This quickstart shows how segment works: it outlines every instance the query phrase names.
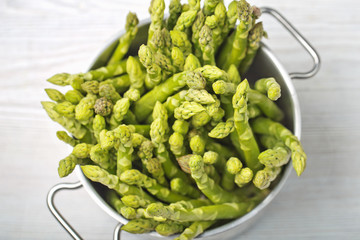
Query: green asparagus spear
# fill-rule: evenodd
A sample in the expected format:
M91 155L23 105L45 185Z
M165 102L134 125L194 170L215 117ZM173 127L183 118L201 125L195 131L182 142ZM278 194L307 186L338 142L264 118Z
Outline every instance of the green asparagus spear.
M215 9L215 8L220 1L221 0L205 0L204 2L204 6L203 10L205 15L208 16L212 15L214 13Z
M77 120L73 119L69 119L62 116L57 113L54 109L54 108L56 104L52 102L41 102L42 105L45 110L50 118L54 121L59 123L61 125L70 133L76 138L78 139L82 139L86 137L89 133L87 129L83 126Z
M167 236L175 234L183 231L185 227L185 225L181 223L175 222L163 222L165 223L160 223L160 224L156 226L155 231L156 229L156 232L163 236Z
M205 108L200 104L196 102L194 102L184 101L180 106L175 109L174 113L174 117L177 119L188 119L198 113L205 111Z
M263 189L265 189L269 187L271 182L269 174L265 170L261 170L257 172L253 180L254 185L258 188L262 190Z
M199 155L203 155L205 151L206 141L202 136L198 135L194 135L196 136L191 137L189 142L190 148L193 152L195 154Z
M173 46L178 47L183 53L185 57L185 58L190 54L192 53L192 45L188 38L187 34L184 32L177 30L171 30L170 33L171 39Z
M68 132L62 131L57 131L56 134L59 140L60 140L74 147L76 145L80 143L79 140L77 140L71 137L66 133Z
M195 89L189 89L188 91L187 89L185 96L185 100L189 101L193 101L202 104L208 104L215 103L215 100L213 96L208 92L204 89L199 90Z
M284 118L284 114L282 110L272 101L264 95L259 92L255 90L249 89L248 94L249 102L258 106L264 115L276 121L280 121Z
M248 40L248 47L246 51L246 55L244 59L242 61L239 68L241 73L242 74L246 73L250 67L253 61L260 46L260 41L263 36L267 37L266 33L263 28L262 22L260 22L255 24L249 33Z
M256 171L260 169L262 165L259 163L258 158L259 153L259 148L255 139L253 135L252 130L248 122L247 103L247 93L249 86L246 79L240 83L237 88L236 92L233 97L234 117L234 122L237 133L239 137L239 141L240 147L243 152L245 161L247 166L254 171Z
M211 120L211 117L205 110L194 115L191 119L191 123L194 128L200 128L204 126Z
M147 207L151 202L147 200L143 199L137 195L126 195L121 198L121 200L125 206L132 207L132 208Z
M202 233L208 228L216 222L214 221L195 221L187 228L186 228L180 236L174 239L175 240L189 240L193 239Z
M203 64L206 65L216 65L215 60L215 46L213 38L213 33L209 26L205 24L206 25L203 25L199 33L199 45L202 52L202 56Z
M95 80L90 80L92 81L87 81L81 84L81 88L86 92L89 94L92 94L97 95L99 92L99 82Z
M252 122L252 127L255 133L271 135L282 141L291 151L291 155L293 166L299 177L304 170L306 166L306 161L307 157L302 147L300 142L297 137L292 134L291 131L286 128L281 124L273 121L269 119L260 117L256 119Z
M215 94L224 95L232 95L234 94L236 90L236 86L235 84L230 82L226 82L222 80L216 80L212 85L213 90Z
M148 206L146 210L150 216L162 217L166 219L182 222L193 221L208 221L222 219L231 219L240 217L252 210L255 206L257 202L251 201L247 202L237 203L226 203L214 205L205 206L193 209L186 209L182 210L178 209L175 209L170 206L165 206L160 203L153 203Z
M262 113L260 109L257 105L253 104L248 104L248 113L249 119L255 118L261 115Z
M201 29L204 26L205 22L205 16L203 12L204 11L199 11L197 14L196 18L192 26L192 36L191 40L194 46L194 55L198 58L202 58L202 53L199 42L199 37ZM192 70L194 70L193 68Z
M223 69L227 70L232 63L238 68L246 53L247 45L248 34L252 27L253 18L252 17L252 9L250 5L244 0L240 0L238 3L238 18L240 22L232 36L234 37L229 37L224 47L220 54L217 62L219 66ZM227 45L231 45L231 49L232 50L228 51L229 47L225 46Z
M59 103L64 101L65 99L64 93L63 95L60 91L59 91L55 89L47 88L49 89L45 89L45 91L50 99L54 101Z
M186 83L187 72L183 72L175 74L164 82L160 84L140 98L134 105L134 112L139 122L144 121L152 111L154 106L157 101L163 102L171 95L175 92L184 87Z
M126 33L122 36L119 38L119 42L118 45L114 51L108 63L109 64L114 64L118 62L123 59L123 58L128 51L131 44L134 39L135 38L138 31L138 26L139 21L135 13L129 12L126 19L126 23L125 27Z
M126 59L119 62L119 63L108 65L104 67L101 67L97 69L92 70L84 74L84 80L88 81L92 80L103 81L110 78L120 75L126 72L126 62L127 60Z
M170 14L167 20L166 21L166 26L168 30L172 30L174 27L176 23L178 18L180 15L182 10L181 1L179 0L171 0L170 3L169 8L169 12Z
M111 189L115 190L120 196L131 195L137 195L144 199L148 200L152 202L155 202L154 198L149 195L142 190L141 188L129 185L120 181L118 177L115 175L110 174L105 170L97 166L89 165L83 165L85 166L81 166L81 168L86 177L88 178L92 181L98 182L106 186Z
M68 101L64 101L60 103L55 104L54 110L62 116L66 117L67 118L74 118L75 116L75 106L69 102Z
M113 107L113 102L105 97L101 97L103 98L100 98L95 101L94 108L95 114L99 115L104 117L110 115L112 111Z
M83 97L82 93L76 90L70 90L65 93L65 99L75 105L77 105L84 96Z
M226 137L232 132L235 130L233 117L224 122L220 122L208 133L209 137L221 139Z
M152 0L150 4L149 11L151 18L151 23L148 32L148 44L149 44L153 36L153 33L157 30L162 28L163 24L163 20L165 7L165 3L164 0Z
M76 165L78 160L74 155L71 154L65 158L61 160L60 160L58 169L58 173L59 177L63 178L64 177L68 176L74 169Z
M171 51L171 56L172 62L175 68L176 68L176 72L180 72L184 70L185 58L183 52L177 47L173 47Z
M155 230L155 227L160 223L152 219L134 219L132 220L131 220L126 224L121 227L121 230L123 230L130 233L137 234L146 233Z
M235 176L235 183L240 187L242 187L251 181L253 177L253 171L249 168L242 168Z
M170 149L175 156L181 156L185 154L186 149L184 145L184 138L182 134L178 132L174 132L169 138L169 141Z
M201 196L201 192L197 189L190 185L189 185L186 183L180 178L175 178L171 180L170 184L171 190L180 194L183 195L193 198L198 198Z
M264 94L268 93L267 94L269 99L273 101L276 101L281 95L281 91L280 86L276 81L274 78L264 78L257 80L255 83L255 89L260 92Z
M131 169L126 171L121 174L120 179L122 181L130 185L136 185L139 187L145 187L151 194L155 196L162 201L167 202L175 202L183 200L187 200L190 199L186 197L176 193L161 185L157 183L155 179L153 179L135 169Z
M225 190L229 191L233 190L234 186L234 183L235 175L241 171L242 165L241 161L237 158L235 157L231 157L226 163L224 174L222 177L221 181L221 185Z
M204 163L213 165L214 164L218 162L219 158L219 154L213 151L208 151L204 153L203 158Z
M211 200L215 204L221 203L232 202L240 202L239 197L233 194L222 189L219 185L215 183L213 179L209 178L204 169L204 163L202 157L198 155L193 155L190 159L189 164L191 172L191 175L195 181L200 191ZM198 220L206 220L204 219L195 219ZM213 220L212 218L208 220Z
M174 28L174 30L185 32L186 32L187 29L192 26L193 22L194 22L197 15L197 10L188 10L190 11L182 12L181 14L177 20L176 24Z
M100 144L98 144L91 147L89 155L90 155L90 159L104 169L109 171L111 172L115 169L116 165L115 161L112 161L108 150L102 149Z
M291 153L290 149L287 148L282 142L275 139L275 144L269 144L273 147L260 153L259 157L258 157L260 162L266 166L271 167L279 167L285 165L289 161L289 157ZM260 139L263 144L263 145L267 146L269 145L265 143L269 141L269 139L273 142L272 137L264 135L260 137Z

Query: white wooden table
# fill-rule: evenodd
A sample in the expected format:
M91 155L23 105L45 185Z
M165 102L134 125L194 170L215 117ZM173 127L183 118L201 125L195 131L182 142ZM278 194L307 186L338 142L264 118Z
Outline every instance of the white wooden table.
M55 132L61 128L48 119L39 102L48 98L43 89L51 86L44 80L58 72L77 72L86 70L90 63L103 46L124 24L128 10L136 11L140 19L147 18L148 1L134 0L107 0L101 1L71 0L0 0L0 216L0 239L71 239L49 213L45 201L49 188L60 181L75 182L76 175L60 180L57 175L57 161L67 155L70 149L56 139ZM360 158L358 152L360 144L360 80L360 33L359 2L348 0L289 1L283 0L253 0L252 4L272 7L283 13L308 39L319 51L323 64L320 72L312 80L295 82L301 105L303 125L302 142L308 155L308 167L300 179L293 173L285 187L269 207L263 218L238 239L360 239ZM85 239L110 239L116 221L109 217L90 199L85 191L81 190L60 194L56 200L62 212ZM310 66L310 60L300 46L274 21L269 18L263 18L270 37L269 45L290 72L296 70L307 70ZM136 239L125 234L123 239Z

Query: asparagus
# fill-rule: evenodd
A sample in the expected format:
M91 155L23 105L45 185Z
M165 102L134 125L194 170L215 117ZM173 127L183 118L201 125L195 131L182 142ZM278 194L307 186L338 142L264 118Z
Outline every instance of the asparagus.
M260 46L260 41L263 36L267 37L266 32L264 32L262 22L260 22L255 24L249 33L248 40L248 47L246 51L246 55L244 59L242 61L239 68L241 73L243 74L247 72L253 62L253 61Z
M140 61L145 67L147 71L147 74L145 80L145 84L148 89L152 89L162 81L162 78L161 69L159 65L155 64L154 58L154 54L150 47L146 46L144 44L140 46L138 53Z
M253 104L248 104L248 113L249 119L255 118L261 115L262 113L260 109L257 105Z
M271 182L269 174L265 170L261 170L257 172L253 180L254 185L258 188L262 190L263 189L265 189L269 187Z
M115 190L120 196L131 195L137 195L144 199L148 200L152 202L155 202L154 198L149 195L140 188L138 187L132 186L122 182L116 175L113 175L109 173L105 170L100 168L101 167L90 165L83 165L85 166L81 166L81 168L85 176L91 180L91 181L98 182L106 186L111 189Z
M129 55L126 66L126 70L128 74L130 82L130 88L139 89L140 91L144 90L142 89L144 84L145 74L143 73L140 61L137 58L130 56Z
M221 0L205 0L204 2L204 6L203 10L205 15L208 16L212 15L214 13L215 9L215 8L220 1Z
M201 64L199 60L195 55L191 54L190 53L186 59L185 58L184 70L187 71L192 71L202 66L201 65Z
M123 75L109 79L112 83L112 84L119 93L122 93L126 91L130 85L130 78L128 74L123 74Z
M135 13L129 12L127 16L126 21L125 27L126 33L122 36L119 38L119 42L110 59L108 63L109 65L111 64L115 64L121 60L122 60L125 55L128 51L131 44L134 39L135 38L138 31L138 26L139 21Z
M290 149L289 149L280 141L279 141L272 137L263 135L265 136L260 136L260 142L261 140L262 144L269 148L270 148L260 153L259 157L258 158L261 163L266 166L271 167L279 167L285 165L289 161L289 157L291 153ZM275 141L275 143L273 144L268 144L266 143L270 141ZM270 147L267 146L272 146Z
M182 156L185 152L186 150L184 144L184 138L182 134L178 132L174 132L169 138L169 141L170 149L175 156Z
M214 98L209 92L204 89L199 90L195 89L189 89L188 91L187 89L185 96L185 100L189 101L193 101L202 104L208 104L215 103L215 99Z
M200 128L204 126L211 120L211 117L205 110L194 115L191 119L191 123L194 128Z
M63 178L64 177L68 176L74 169L78 161L78 159L73 155L71 154L65 158L61 160L60 160L58 169L58 173L59 177Z
M63 95L60 91L59 91L55 89L47 88L49 89L45 89L45 91L50 99L54 101L59 103L64 101L65 99L64 93Z
M68 132L62 131L57 131L56 134L59 140L63 141L63 142L68 144L74 147L76 145L80 143L79 140L77 140L71 137L66 133Z
M199 45L201 49L202 53L202 58L204 65L216 65L215 60L215 46L213 37L213 33L209 26L205 24L201 29L199 33Z
M183 52L177 47L173 47L171 51L171 56L172 62L178 73L179 72L184 70L185 58Z
M224 174L221 180L221 185L225 190L229 191L233 190L234 187L234 183L235 175L241 171L242 165L241 161L237 158L235 157L231 157L226 163Z
M134 102L138 100L139 98L140 100L141 94L141 93L139 89L134 88L130 88L129 90L124 93L124 98L128 98L130 100Z
M171 30L170 33L171 39L173 46L178 47L183 53L185 57L192 53L192 45L188 38L187 34L184 32L177 30Z
M89 155L90 159L97 164L102 168L111 172L115 169L116 165L116 162L111 159L110 155L108 150L102 149L100 144L95 144L97 145L92 146L90 150Z
M196 136L191 137L189 142L190 148L193 152L195 154L199 155L203 155L205 151L206 140L199 135L194 135Z
M100 115L96 114L93 120L92 128L94 132L94 135L97 141L99 142L100 140L100 132L104 129L106 128L106 121L104 117Z
M164 0L152 0L150 4L149 11L151 18L151 23L148 32L148 44L149 44L152 38L155 31L162 28L163 24L163 20L165 7L165 3Z
M215 94L224 95L232 95L234 94L236 90L236 86L235 84L230 82L226 82L222 80L216 80L212 85L213 90Z
M82 93L76 90L70 90L65 93L65 99L75 105L77 105L84 96L83 97Z
M137 208L141 207L145 207L149 205L150 203L150 201L143 199L137 195L126 195L121 198L121 200L125 206L131 207L136 209Z
M68 132L72 134L75 138L80 139L86 138L89 133L87 129L83 126L80 123L80 122L75 119L72 119L66 118L58 114L54 109L54 108L56 104L52 102L47 102L43 101L45 102L41 102L42 105L45 110L50 118L54 121L57 122L65 128Z
M253 171L249 168L242 168L235 176L235 182L239 187L243 187L244 186L248 183L253 179Z
M204 153L203 158L204 163L208 164L212 164L210 165L217 163L219 160L219 154L213 151L208 151Z
M90 80L92 81L87 81L81 84L81 87L86 93L91 94L97 95L99 92L99 82L95 80Z
M255 90L249 89L248 94L249 102L258 106L264 115L276 121L280 121L284 118L284 114L282 110L272 101L264 95L259 92Z
M256 203L255 201L247 201L249 202L235 203L227 203L205 206L193 209L175 209L170 206L165 206L161 204L157 203L153 203L148 206L146 210L149 215L155 217L162 217L166 219L182 222L195 221L209 221L223 219L230 219L237 218L244 215L250 211L255 207Z
M252 130L248 122L247 103L247 93L249 86L246 79L240 83L237 88L236 92L233 97L234 117L234 122L237 133L239 137L239 141L240 147L243 152L245 162L248 167L254 171L256 171L260 169L262 165L259 163L258 158L259 153L259 148L255 139L253 135Z
M232 63L238 68L242 60L245 56L247 47L247 40L250 29L251 30L253 21L252 14L252 9L250 5L244 0L240 0L238 3L238 18L240 22L235 31L232 37L229 37L226 43L224 48L221 52L218 59L218 63L221 68L227 70ZM227 45L230 45L231 50L229 51Z
M180 106L175 109L174 113L174 117L177 119L188 119L198 113L205 111L205 108L200 104L196 102L194 102L184 101Z
M232 132L235 130L233 117L224 122L220 122L208 133L209 137L221 139L226 137Z
M168 30L172 30L174 27L176 23L178 18L180 15L182 10L181 1L179 0L171 0L170 3L169 8L169 12L170 14L167 20L166 21L166 26Z
M194 46L194 53L197 58L202 58L202 52L200 47L199 40L200 32L205 23L205 16L203 12L204 11L199 11L197 14L196 18L192 26L192 36L191 40Z
M292 164L298 176L300 176L304 170L306 166L306 161L307 157L302 147L300 142L297 137L292 134L291 131L286 128L281 124L266 118L258 117L260 118L255 119L253 123L252 122L252 127L255 133L261 134L265 134L276 137L277 139L282 141L291 151Z
M142 187L146 188L149 192L150 193L155 196L162 201L171 203L183 200L189 200L189 198L182 195L176 193L163 186L156 182L156 180L151 178L135 169L131 169L126 171L121 174L120 179L122 181L130 185L137 185L138 187Z
M174 30L185 32L186 32L187 29L192 26L193 22L194 22L197 15L197 10L188 10L190 11L182 12L181 14L177 20L175 27L174 25Z
M118 213L122 214L125 218L129 219L133 219L136 218L136 211L132 208L126 206L119 198L115 191L111 190L107 191L105 196L106 200Z
M187 73L186 85L191 89L200 90L205 88L206 86L206 80L208 79L204 78L204 77L200 71L191 71Z
M187 134L187 133L189 129L189 123L185 121L181 120L175 120L174 124L172 125L172 129L176 132L178 132L183 135Z
M268 93L267 94L269 99L275 101L281 96L280 87L280 86L276 81L274 78L264 78L257 80L255 83L255 89L260 92L264 94Z
M176 233L182 232L184 230L185 226L184 224L176 222L167 222L163 223L161 223L155 227L156 232L163 236L167 236L172 235Z
M126 224L121 227L121 229L130 233L137 234L146 233L154 230L157 225L160 223L155 220L151 219L134 219L132 220L131 220Z
M185 86L186 82L187 72L182 72L173 75L164 82L160 84L140 98L134 105L134 112L139 122L144 121L152 111L154 106L157 101L163 102L172 94Z
M193 239L202 233L208 228L216 222L214 221L195 221L187 228L184 231L180 236L174 239L175 240L189 240Z
M193 155L190 159L189 164L192 178L194 179L200 191L214 203L216 204L230 202L240 202L239 197L233 194L222 189L219 185L215 183L213 179L209 178L204 169L204 163L202 157L198 155ZM195 219L198 220L208 220L206 219ZM207 219L210 220L215 220L213 219Z
M113 102L105 97L101 97L103 98L100 98L95 101L94 108L95 114L99 115L104 117L110 115L112 111L113 107Z
M175 178L171 180L170 184L171 190L180 194L183 195L187 196L191 198L198 198L201 196L201 192L197 189L190 185L189 185L186 183L180 178Z
M61 115L67 118L74 118L75 116L75 106L69 102L68 101L64 101L60 103L57 103L54 108L55 111Z

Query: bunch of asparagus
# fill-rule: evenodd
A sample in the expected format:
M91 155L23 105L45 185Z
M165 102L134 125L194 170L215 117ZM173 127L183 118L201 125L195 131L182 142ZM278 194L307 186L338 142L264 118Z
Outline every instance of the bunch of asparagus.
M45 89L51 101L41 102L50 118L64 127L67 131L57 131L58 138L73 147L73 152L60 161L58 171L60 177L68 176L78 164L87 177L108 187L107 200L121 215L130 220L122 229L132 233L142 233L154 230L165 236L182 232L178 239L193 239L219 220L238 218L250 211L268 195L270 184L279 174L291 155L293 165L298 175L303 172L306 162L306 156L298 139L279 122L283 119L283 111L273 102L281 96L280 86L274 78L258 79L251 87L246 79L242 80L240 76L248 70L260 45L260 40L265 34L261 22L256 22L260 15L259 9L250 5L244 0L233 0L226 9L221 0L205 0L202 9L199 0L189 0L187 4L181 4L179 0L172 0L169 7L170 15L164 20L165 0L152 0L149 10L151 17L147 43L140 46L137 56L128 56L128 50L138 31L138 19L134 13L128 13L125 27L126 33L122 36L107 65L89 72L76 74L60 73L47 80L51 83L61 86L69 85L73 88L64 94L55 89Z

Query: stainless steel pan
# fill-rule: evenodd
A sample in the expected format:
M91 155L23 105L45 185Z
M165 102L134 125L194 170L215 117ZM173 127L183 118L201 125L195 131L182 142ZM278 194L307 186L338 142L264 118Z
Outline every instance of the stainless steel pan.
M263 44L258 53L251 68L246 76L250 82L263 77L275 77L281 86L282 90L282 96L278 101L278 103L285 113L285 118L284 123L300 140L301 132L301 117L299 104L296 92L291 79L306 79L315 75L319 68L320 64L320 59L318 54L308 42L282 15L275 10L270 8L262 8L263 13L269 14L279 21L295 38L305 49L311 56L314 62L312 69L307 72L302 72L288 73L281 64L268 47ZM128 221L115 211L111 206L106 203L102 194L105 188L102 185L92 182L86 178L78 166L75 170L80 181L76 183L62 183L55 186L49 191L47 199L48 206L53 215L74 239L81 239L80 235L69 225L56 208L54 204L54 196L59 190L68 189L76 189L83 186L89 194L92 199L108 214L118 221L119 225L115 228L114 235L114 239L120 239L120 227ZM221 226L208 230L199 237L199 239L231 239L243 231L256 221L265 208L275 197L283 187L292 170L291 162L284 169L282 175L277 183L272 189L270 194L259 205L246 215ZM138 48L142 43L146 43L149 20L141 22L139 31L136 39L132 45L130 51L130 55L136 55ZM109 58L117 43L118 37L105 48L95 60L89 69L93 69L104 65ZM140 239L171 239L162 236L154 232L147 234L142 234ZM120 36L125 32L122 32L118 34Z

